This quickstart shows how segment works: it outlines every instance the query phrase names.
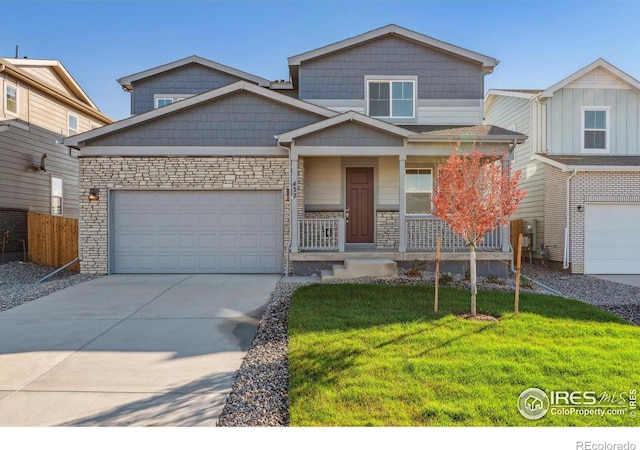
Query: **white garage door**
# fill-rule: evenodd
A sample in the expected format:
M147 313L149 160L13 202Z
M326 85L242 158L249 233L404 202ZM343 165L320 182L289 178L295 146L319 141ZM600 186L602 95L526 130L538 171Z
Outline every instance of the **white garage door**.
M640 205L634 204L593 204L586 206L585 219L585 274L640 274Z
M116 273L278 273L282 272L283 244L282 193L276 191L117 191L112 196L111 243L111 272Z

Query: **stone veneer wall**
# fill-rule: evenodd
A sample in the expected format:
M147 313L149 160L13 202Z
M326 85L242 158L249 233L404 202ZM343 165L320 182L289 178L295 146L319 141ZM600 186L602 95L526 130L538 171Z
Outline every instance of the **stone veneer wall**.
M289 168L288 158L275 157L80 157L80 184L79 255L81 259L81 272L103 274L108 272L108 191L122 189L157 190L176 190L271 189L284 190L288 185ZM285 253L288 246L290 228L289 215L290 203L285 201L283 224ZM304 200L302 178L304 172L301 161L299 173L298 199ZM89 188L99 188L101 196L99 201L88 201Z
M304 218L313 219L323 219L342 218L344 214L340 211L304 211Z
M376 248L385 249L398 249L399 243L399 212L383 211L378 211L376 214Z

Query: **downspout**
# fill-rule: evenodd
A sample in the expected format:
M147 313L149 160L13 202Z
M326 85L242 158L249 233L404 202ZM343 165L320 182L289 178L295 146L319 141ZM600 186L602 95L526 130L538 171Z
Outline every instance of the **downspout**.
M566 183L566 220L565 235L564 244L563 267L565 270L569 268L569 237L570 215L570 182L573 177L577 174L577 169L574 169L574 172L567 178Z
M289 277L289 269L290 263L289 259L290 255L293 232L293 214L291 210L292 177L291 149L284 146L280 144L278 140L280 136L276 135L274 137L277 141L277 146L281 149L286 150L288 153L288 195L289 207L290 211L289 218L289 240L287 244L285 259L285 277Z

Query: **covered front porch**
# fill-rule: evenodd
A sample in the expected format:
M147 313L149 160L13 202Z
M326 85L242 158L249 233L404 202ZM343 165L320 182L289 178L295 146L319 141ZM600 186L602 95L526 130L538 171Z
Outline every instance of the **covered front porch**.
M441 259L462 262L468 259L469 252L463 239L442 220L432 215L432 200L438 168L455 151L467 153L475 149L495 152L504 157L497 163L507 164L516 141L523 135L511 136L507 130L496 130L482 126L458 129L424 126L398 126L350 112L337 117L280 135L278 139L281 146L289 149L291 168L290 211L291 242L288 253L289 262L316 263L340 261L347 259L384 258L399 262L435 260L437 237L441 239ZM502 227L487 234L478 249L478 260L506 261L511 259L508 227Z

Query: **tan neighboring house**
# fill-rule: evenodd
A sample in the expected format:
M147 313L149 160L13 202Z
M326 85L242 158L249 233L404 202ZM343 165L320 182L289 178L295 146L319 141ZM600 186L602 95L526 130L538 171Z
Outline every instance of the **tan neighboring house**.
M78 195L79 175L78 152L70 149L62 144L64 138L114 122L101 112L59 61L51 60L0 58L0 88L2 93L0 101L0 234L9 231L9 238L5 260L22 257L22 240L27 240L27 230L26 221L27 211L78 218Z
M443 237L443 270L465 271L469 254L462 241L443 221L431 215L431 199L439 164L446 160L458 142L465 152L473 147L496 151L508 157L515 144L525 142L525 135L482 123L485 78L499 62L492 58L392 24L357 36L288 58L290 80L271 81L195 55L119 79L123 88L131 92L132 117L64 140L67 145L81 152L80 241L81 271L97 273L281 273L312 274L353 259L388 259L410 266L414 260L434 261L436 236ZM507 228L489 233L478 256L480 273L505 275L512 256ZM99 191L99 199L89 200L89 190Z
M603 59L598 59L547 89L537 90L490 90L485 100L485 121L528 135L529 139L515 148L514 167L523 173L520 185L529 192L514 216L523 220L524 228L531 227L536 257L543 257L574 273L597 274L640 274L640 168L640 82Z

